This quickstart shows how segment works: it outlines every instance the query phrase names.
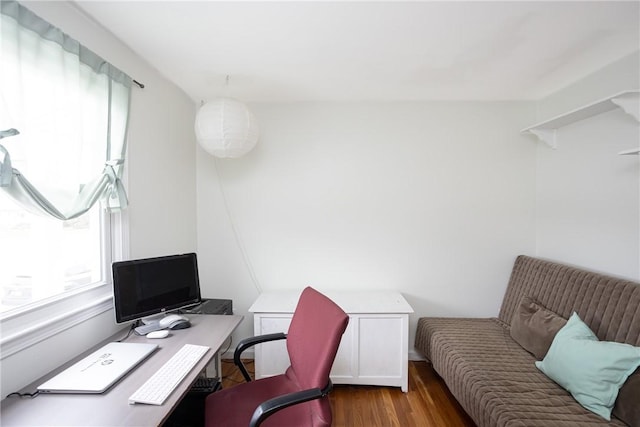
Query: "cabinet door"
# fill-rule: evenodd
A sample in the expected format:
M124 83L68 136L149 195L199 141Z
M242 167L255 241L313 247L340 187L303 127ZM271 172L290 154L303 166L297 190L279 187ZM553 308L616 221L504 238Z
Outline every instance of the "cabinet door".
M368 315L362 315L359 319L359 332L358 343L359 353L358 358L359 376L365 384L369 382L365 379L394 379L401 378L403 374L403 347L405 339L402 333L404 329L403 320L400 316Z
M349 323L341 339L341 341L332 368L330 376L333 382L337 384L349 384L357 375L357 368L355 365L355 352L357 348L357 326L353 319L350 316Z
M254 347L255 361L255 379L263 378L284 373L286 369L290 364L285 339L259 344ZM254 317L254 335L260 335L281 332L287 333L291 320L291 314L256 314Z

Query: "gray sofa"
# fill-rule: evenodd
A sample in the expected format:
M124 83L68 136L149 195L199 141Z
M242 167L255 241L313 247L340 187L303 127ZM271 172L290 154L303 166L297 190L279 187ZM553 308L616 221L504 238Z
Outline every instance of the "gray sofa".
M451 392L478 426L571 426L628 425L637 426L640 412L640 367L630 376L620 390L610 422L582 407L570 394L540 371L534 364L538 359L512 337L511 322L515 322L523 304L523 297L528 296L550 311L567 320L575 310L600 340L617 342L640 346L640 284L548 261L520 255L515 262L511 277L497 318L420 318L417 327L415 346L432 363L435 370L444 380ZM556 329L548 340L551 344Z

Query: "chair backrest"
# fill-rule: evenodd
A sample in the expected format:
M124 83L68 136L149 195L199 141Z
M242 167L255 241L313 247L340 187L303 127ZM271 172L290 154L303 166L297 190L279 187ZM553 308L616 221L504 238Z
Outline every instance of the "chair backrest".
M307 287L302 292L292 319L287 336L287 347L291 364L291 369L302 389L313 388L323 388L328 384L329 376L341 339L349 320L348 315L337 305L331 300L311 287Z

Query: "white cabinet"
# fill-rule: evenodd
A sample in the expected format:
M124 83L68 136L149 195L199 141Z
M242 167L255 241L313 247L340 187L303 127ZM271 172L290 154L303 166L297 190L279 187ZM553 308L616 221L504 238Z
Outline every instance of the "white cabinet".
M333 384L350 384L396 386L401 388L403 392L408 392L408 315L414 311L400 293L388 291L370 292L323 292L344 310L349 316L349 324L343 336L331 373ZM254 314L254 334L259 335L287 331L300 294L300 292L264 292L248 310ZM262 378L282 373L290 364L284 340L260 344L255 347L255 378Z

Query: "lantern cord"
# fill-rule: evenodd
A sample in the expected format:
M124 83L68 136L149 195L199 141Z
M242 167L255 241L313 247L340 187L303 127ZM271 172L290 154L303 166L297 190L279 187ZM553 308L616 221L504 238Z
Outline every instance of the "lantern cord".
M252 282L255 288L258 291L258 295L262 293L262 289L260 285L242 240L240 233L236 224L227 199L219 169L217 158L214 155L214 166L226 213L235 239Z

